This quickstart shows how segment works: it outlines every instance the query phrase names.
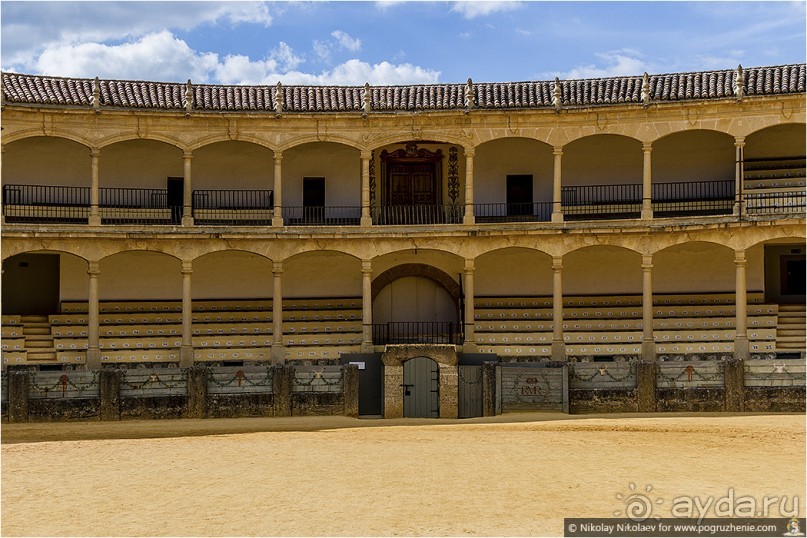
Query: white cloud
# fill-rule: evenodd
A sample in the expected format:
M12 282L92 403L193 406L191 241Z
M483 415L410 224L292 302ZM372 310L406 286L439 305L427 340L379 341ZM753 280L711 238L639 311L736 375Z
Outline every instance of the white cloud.
M361 48L361 43L360 39L351 37L350 35L345 32L341 30L334 30L331 34L336 40L338 44L341 48L353 52L358 52Z
M540 78L582 79L621 76L640 75L646 71L653 72L653 65L641 58L641 53L631 49L623 49L619 50L599 53L594 54L602 60L602 65L590 64L577 66L566 72L557 72L541 73Z
M462 0L454 3L450 11L460 13L465 19L472 19L477 17L484 16L499 12L511 11L522 7L522 2L516 1L494 0Z
M322 62L327 64L331 62L331 46L327 43L318 40L314 40L312 46L313 50L316 55Z
M198 83L249 84L274 84L278 81L290 84L362 85L366 82L381 85L434 83L439 80L440 72L406 63L394 64L386 61L372 64L356 59L351 59L331 69L316 73L308 73L298 70L303 60L290 46L283 42L269 52L266 58L254 60L244 55L230 55L220 58L217 53L194 51L186 42L163 30L123 44L82 43L77 45L61 44L49 47L38 57L33 67L34 72L48 75L92 78L96 76L104 78L182 82L189 78Z

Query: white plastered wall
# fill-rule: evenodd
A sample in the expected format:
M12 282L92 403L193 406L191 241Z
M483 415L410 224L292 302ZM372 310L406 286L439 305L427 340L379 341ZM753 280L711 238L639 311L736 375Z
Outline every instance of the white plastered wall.
M139 251L120 253L101 260L100 264L99 287L99 300L182 300L182 286L181 263L178 259L156 252Z
M456 304L445 289L430 279L412 276L398 279L383 288L373 302L373 324L381 324L393 321L416 322L452 322L457 323L458 314Z
M642 145L638 140L618 135L596 135L573 141L563 147L562 166L562 186L629 184L641 184L643 162Z
M101 149L99 167L99 181L101 187L166 189L167 177L182 177L184 173L182 151L178 148L162 142L151 140L131 140L110 145Z
M51 137L32 137L5 144L2 159L2 184L9 184L75 186L89 187L91 183L91 164L90 149L83 145L67 139Z
M325 206L361 206L361 163L359 150L337 143L318 142L305 144L284 151L282 163L283 193L283 205L290 207L303 205L303 177L325 177Z
M506 175L520 174L533 176L533 202L552 202L554 160L552 148L546 144L525 138L509 138L496 140L482 144L477 148L474 160L474 202L479 204L486 203L506 203L507 189Z
M317 298L362 297L362 283L361 262L357 259L347 255L331 251L324 251L302 254L291 258L283 263L282 289L284 299L289 298Z
M653 256L653 286L655 294L674 293L684 293L735 292L736 274L733 250L712 243L692 242L664 249ZM764 257L763 250L759 245L746 250L746 285L748 291L762 291L764 287Z
M475 297L493 296L552 296L553 275L551 267L551 257L545 254L524 249L517 249L513 248L495 251L478 257L475 261L474 287Z
M642 293L642 282L641 257L638 253L617 247L588 247L568 253L563 257L562 286L564 296L589 295L634 295Z
M751 134L745 140L746 144L744 152L745 159L780 157L804 157L806 144L805 124L800 124L790 124L774 126Z
M273 288L272 261L254 254L238 251L226 251L208 254L193 261L192 266L192 298L197 299L258 299L273 298Z
M734 139L724 133L713 131L697 130L667 136L653 143L651 157L652 183L733 180L735 176L735 156Z
M82 259L72 255L62 253L60 256L60 301L88 301L89 289L88 263Z
M215 143L196 149L192 154L192 181L193 189L274 190L274 155L272 151L256 144L239 141L227 141Z

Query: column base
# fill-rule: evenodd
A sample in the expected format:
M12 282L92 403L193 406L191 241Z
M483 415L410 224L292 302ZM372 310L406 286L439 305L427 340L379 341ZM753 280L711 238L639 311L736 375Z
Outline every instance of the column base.
M193 226L194 224L194 219L191 215L187 214L186 214L182 216L181 225L184 226Z
M463 224L466 225L474 225L475 223L475 217L473 214L469 215L470 214L465 214L463 218Z
M735 339L735 350L734 355L736 360L741 360L745 361L750 359L750 348L749 341L747 337L739 337Z
M89 215L88 220L88 225L91 226L101 226L101 223L102 224L100 215L95 214L97 215Z
M86 370L94 370L101 369L101 354L99 348L89 348L87 351L85 367Z
M648 362L652 362L656 360L656 345L654 340L642 340L642 360Z
M182 345L180 348L180 368L187 368L191 367L194 363L194 350L192 345Z
M272 227L283 227L284 225L284 221L282 217L273 217L272 220Z
M551 216L551 222L556 223L560 223L564 222L564 220L563 213L559 212L553 212Z
M285 346L281 344L276 344L271 346L271 361L272 365L281 365L286 363L285 354Z
M465 353L476 353L478 352L478 348L477 344L473 341L467 341L463 344L462 348L462 352Z
M641 211L641 219L644 220L652 220L653 218L653 210L651 209L644 209L644 207Z
M374 351L374 346L372 342L362 342L361 347L361 352L364 353L373 353Z
M368 227L373 225L372 217L368 216L362 216L360 222L360 226L364 227Z
M741 207L739 203L737 202L736 201L733 207L733 213L732 211L733 216L738 217L740 216L740 211Z
M565 345L563 341L553 340L551 346L551 359L554 361L566 361L566 354Z

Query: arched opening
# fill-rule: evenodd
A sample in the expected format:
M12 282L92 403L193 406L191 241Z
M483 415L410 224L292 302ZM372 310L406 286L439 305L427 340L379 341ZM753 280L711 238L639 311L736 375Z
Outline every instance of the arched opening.
M272 280L272 262L260 255L244 251L228 250L206 254L195 259L192 264L192 295L194 299L271 299L273 291Z
M177 310L182 297L182 284L181 263L179 259L161 252L145 251L125 251L103 258L99 264L99 300L104 301L160 301L177 303Z
M805 210L805 126L802 122L769 127L753 133L746 137L743 160L743 197L746 210L749 215L803 215Z
M403 386L404 392L403 405L405 418L436 418L440 417L439 396L439 365L435 360L425 357L415 357L403 363Z
M9 257L3 261L2 288L2 314L7 315L36 315L45 316L59 312L61 300L87 299L88 286L87 264L85 260L71 254L55 252L29 252Z

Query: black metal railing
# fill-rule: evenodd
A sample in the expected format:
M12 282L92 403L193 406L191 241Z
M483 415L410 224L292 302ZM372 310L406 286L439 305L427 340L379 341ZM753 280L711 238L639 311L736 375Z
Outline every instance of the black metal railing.
M192 196L194 222L203 225L271 225L274 203L272 190L194 190Z
M90 195L90 187L27 185L12 185L3 186L3 214L7 223L86 223L89 215Z
M361 218L361 206L288 206L282 208L283 219L286 226L356 226L360 224Z
M768 193L746 193L744 197L745 203L745 210L748 215L793 214L804 214L806 207L806 195L805 190L799 190L797 191L776 192Z
M637 218L641 215L642 184L618 184L616 185L590 185L562 187L561 195L564 217L567 220L611 219L626 218Z
M373 223L379 225L408 225L431 224L455 224L462 223L464 212L464 206L460 205L412 205L404 206L385 206L372 208Z
M373 334L373 341L374 345L398 344L462 344L463 336L460 324L451 322L389 322L384 324L373 324L372 328Z
M654 216L665 217L702 215L709 215L732 214L735 196L735 180L720 180L713 181L674 182L652 184L652 203Z
M99 193L99 208L102 224L177 224L181 222L182 210L182 205L168 206L168 191L164 189L118 188L100 188Z
M474 208L475 222L480 223L519 222L539 222L551 220L553 206L552 202L535 202L533 203L522 203L516 204L496 203L474 204Z

